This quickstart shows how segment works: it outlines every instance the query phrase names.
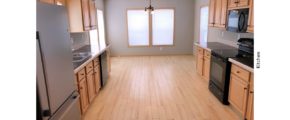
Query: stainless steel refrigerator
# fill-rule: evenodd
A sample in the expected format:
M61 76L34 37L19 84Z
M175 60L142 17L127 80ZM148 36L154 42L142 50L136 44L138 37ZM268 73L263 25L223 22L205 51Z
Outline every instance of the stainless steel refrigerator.
M68 31L68 20L66 11L65 7L60 6L41 3L37 2L37 56L37 72L36 76L37 84L37 120L80 120L79 95L74 84L74 75L73 70L71 44L70 39L70 35Z

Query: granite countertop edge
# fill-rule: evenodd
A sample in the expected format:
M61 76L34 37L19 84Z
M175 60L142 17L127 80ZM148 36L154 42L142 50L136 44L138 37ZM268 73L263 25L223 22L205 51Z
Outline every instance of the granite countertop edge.
M232 62L232 63L237 65L253 73L254 71L254 69L242 63L231 58L229 58L229 61Z
M108 45L104 48L99 51L100 52L93 53L91 58L87 60L83 63L74 69L74 73L77 73L78 72L86 66L87 64L100 55L106 50L110 47L111 47L111 44Z

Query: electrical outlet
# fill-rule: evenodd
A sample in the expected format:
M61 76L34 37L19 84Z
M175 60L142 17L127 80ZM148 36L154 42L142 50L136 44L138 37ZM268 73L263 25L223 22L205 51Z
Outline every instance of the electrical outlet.
M222 37L224 37L224 31L222 31L221 34Z
M162 49L164 48L160 47L160 51L164 50Z

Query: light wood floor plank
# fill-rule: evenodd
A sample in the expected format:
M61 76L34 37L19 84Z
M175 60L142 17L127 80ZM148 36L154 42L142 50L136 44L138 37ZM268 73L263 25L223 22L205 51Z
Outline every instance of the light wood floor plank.
M84 120L239 120L240 118L233 112L229 106L222 105L212 94L208 89L208 83L196 74L195 60L193 56L189 55L182 55L178 56L147 56L125 57L111 57L111 70L110 77L105 87L101 90L100 94L96 97L86 113L83 117Z

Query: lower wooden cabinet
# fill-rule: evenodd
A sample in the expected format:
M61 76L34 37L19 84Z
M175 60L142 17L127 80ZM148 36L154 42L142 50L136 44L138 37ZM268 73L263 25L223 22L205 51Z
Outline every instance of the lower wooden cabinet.
M211 52L202 48L197 46L195 47L199 47L197 49L196 67L197 72L200 76L201 75L202 78L208 81L209 81L210 77L210 66Z
M254 107L253 109L254 101L254 84L253 73L250 72L238 66L233 64L232 66L230 78L229 97L228 99L231 105L235 109L247 120L255 120L253 119L254 113Z
M92 71L88 73L87 76L87 80L88 94L89 102L91 103L96 95L95 92L95 83L94 78L93 71Z
M230 84L229 93L229 101L231 104L232 105L243 115L245 114L246 108L248 89L248 83L236 76L237 75L231 74Z
M95 88L95 92L98 93L101 87L100 74L100 67L98 64L96 67L95 65L94 72Z
M203 70L203 55L199 54L197 56L196 65L197 73L202 76Z
M251 76L250 83L250 88L249 92L248 101L246 115L246 120L255 120L253 119L254 117L254 84L253 79L254 81L253 77L253 73Z
M85 112L87 109L89 105L88 96L87 85L85 77L84 79L80 80L78 90L79 88L80 100L81 112L84 113L85 113Z
M82 114L84 114L92 101L93 101L97 94L98 94L101 87L100 68L100 64L99 59L98 57L88 63L75 74L76 81L75 79L75 81L78 85L78 90L80 94L80 103Z

